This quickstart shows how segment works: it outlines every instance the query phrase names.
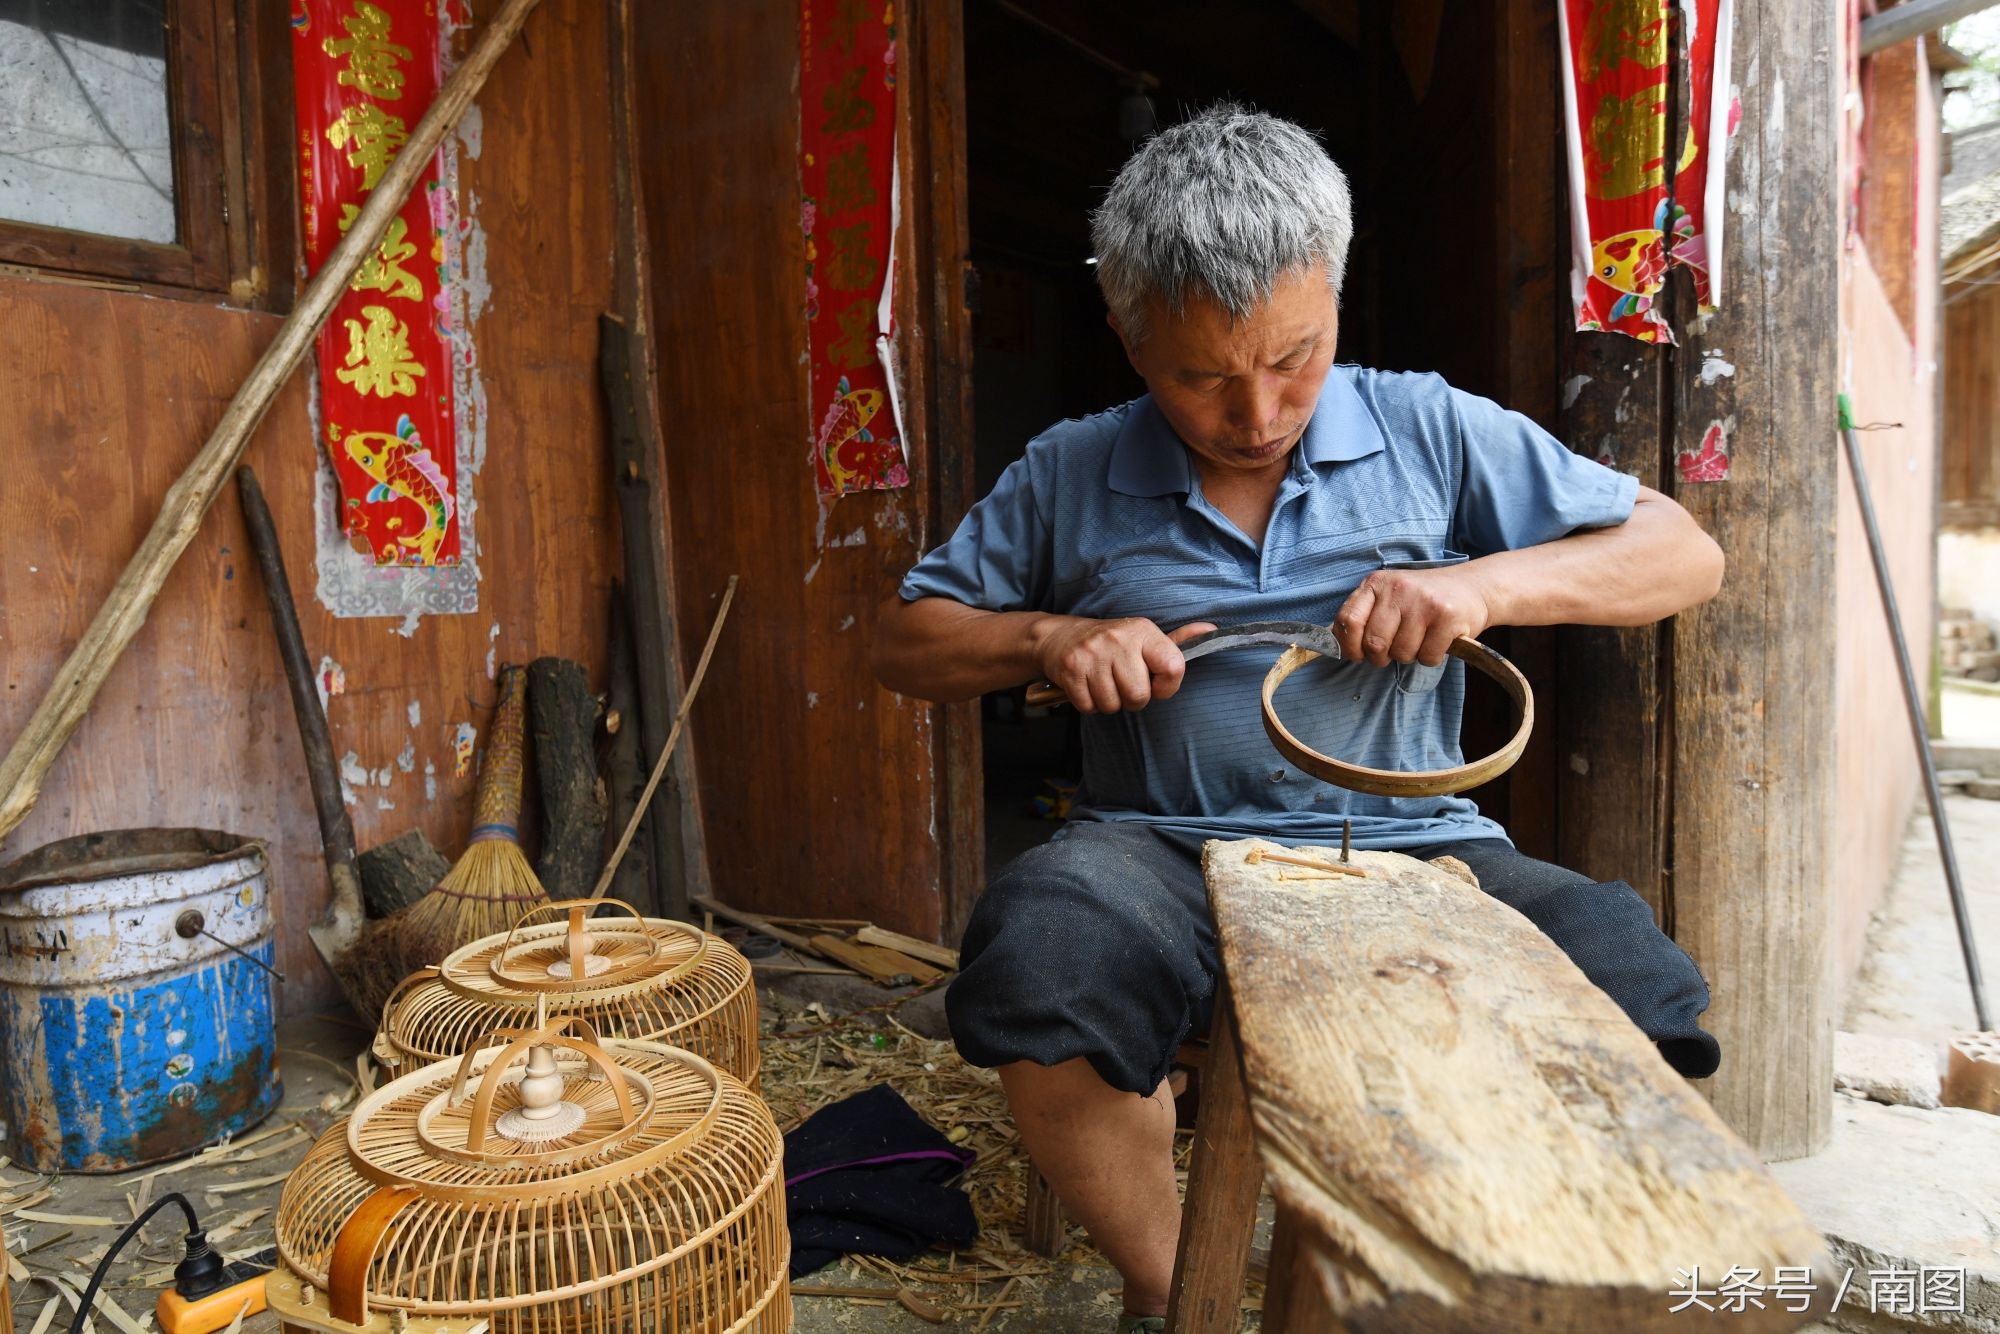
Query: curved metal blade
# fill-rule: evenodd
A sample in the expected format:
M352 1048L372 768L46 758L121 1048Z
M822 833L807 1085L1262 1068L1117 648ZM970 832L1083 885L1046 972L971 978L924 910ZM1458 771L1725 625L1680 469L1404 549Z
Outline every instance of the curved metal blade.
M1342 656L1338 642L1328 627L1305 622L1277 621L1244 624L1219 628L1184 642L1180 647L1185 661L1223 650L1251 646L1306 647L1337 661Z

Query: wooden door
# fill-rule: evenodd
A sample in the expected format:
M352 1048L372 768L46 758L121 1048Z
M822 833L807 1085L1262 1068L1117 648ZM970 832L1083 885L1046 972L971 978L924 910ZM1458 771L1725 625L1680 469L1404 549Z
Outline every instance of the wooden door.
M952 821L968 746L956 742L961 715L878 687L869 662L876 609L938 532L939 496L955 493L948 474L957 456L939 432L956 428L930 405L931 384L957 383L932 310L944 297L933 276L952 261L934 253L929 195L932 157L950 155L950 109L936 105L952 55L956 6L911 5L900 13L898 123L905 187L901 293L910 487L826 499L817 493L810 456L799 163L799 14L797 0L747 0L730 4L636 6L640 175L646 218L672 563L684 673L693 663L729 575L742 577L730 626L691 719L705 844L714 894L737 906L803 916L860 917L930 939L948 924L946 890L961 867L977 867L978 831ZM975 726L968 790L977 797Z

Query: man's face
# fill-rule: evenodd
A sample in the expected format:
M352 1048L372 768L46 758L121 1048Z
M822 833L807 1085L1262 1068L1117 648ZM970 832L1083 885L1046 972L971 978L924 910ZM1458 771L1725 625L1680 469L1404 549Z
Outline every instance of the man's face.
M1125 338L1127 355L1169 423L1208 468L1258 474L1283 463L1304 432L1336 353L1338 309L1323 269L1315 265L1295 272L1276 283L1271 299L1244 321L1234 322L1226 310L1206 297L1189 301L1183 317L1176 320L1159 301L1150 303L1147 338L1136 347Z

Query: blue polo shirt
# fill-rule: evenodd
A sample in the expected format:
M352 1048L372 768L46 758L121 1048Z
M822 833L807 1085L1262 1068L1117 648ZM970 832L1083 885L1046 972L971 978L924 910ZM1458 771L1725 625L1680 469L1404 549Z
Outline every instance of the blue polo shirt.
M1205 499L1191 454L1148 396L1089 418L1062 422L1034 439L943 545L926 555L900 585L905 600L936 596L992 611L1032 610L1098 618L1147 617L1162 627L1291 619L1329 625L1348 595L1377 568L1429 568L1555 540L1577 529L1621 524L1632 512L1638 482L1570 451L1526 417L1450 387L1439 377L1334 366L1282 484L1261 547ZM1276 652L1268 647L1218 652L1189 664L1180 692L1139 711L1082 718L1084 772L1073 819L1147 821L1201 837L1263 836L1294 842L1329 842L1351 818L1357 846L1391 848L1506 834L1464 797L1393 798L1349 792L1291 769L1272 747L1261 724L1260 686ZM1442 667L1316 661L1294 674L1276 697L1280 715L1297 736L1320 752L1373 767L1407 771L1459 764L1465 666L1451 658Z

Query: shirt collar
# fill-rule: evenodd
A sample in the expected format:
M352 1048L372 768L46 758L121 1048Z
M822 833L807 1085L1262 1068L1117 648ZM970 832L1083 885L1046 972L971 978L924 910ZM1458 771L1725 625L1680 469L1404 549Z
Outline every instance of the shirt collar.
M1136 401L1121 426L1113 446L1107 480L1112 490L1140 498L1192 492L1193 474L1190 454L1148 393ZM1386 444L1377 422L1353 384L1348 368L1336 366L1330 372L1296 451L1306 465L1319 465L1356 459L1382 451Z

